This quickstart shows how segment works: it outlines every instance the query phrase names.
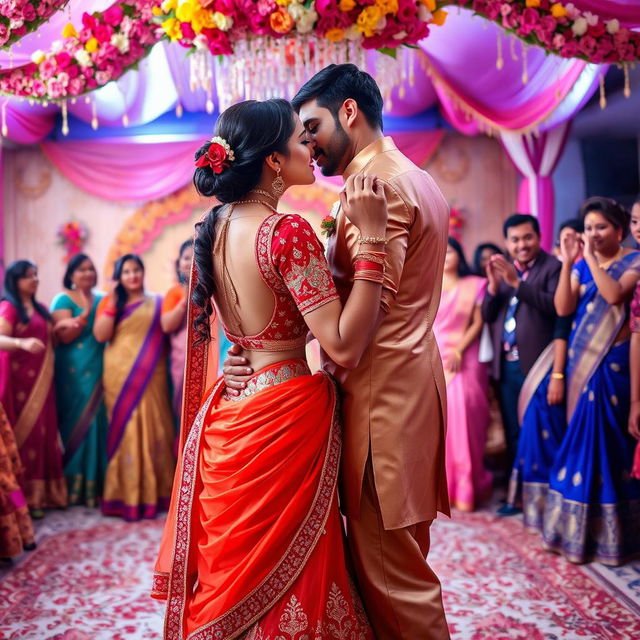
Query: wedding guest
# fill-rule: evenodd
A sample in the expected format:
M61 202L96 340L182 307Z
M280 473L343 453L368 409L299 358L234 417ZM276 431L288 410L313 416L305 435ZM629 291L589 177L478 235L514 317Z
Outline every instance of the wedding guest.
M490 375L499 383L501 409L507 444L507 468L511 470L517 449L520 430L517 407L518 397L525 378L534 363L553 338L556 315L553 300L560 269L560 262L542 249L538 220L533 216L526 214L514 214L504 222L503 231L509 259L500 254L492 255L487 267L488 284L487 292L482 305L483 320L490 324L493 344L493 358ZM509 506L505 505L500 511L509 511Z
M637 517L632 507L640 498L640 481L630 479L634 444L627 431L630 405L629 382L629 328L626 306L640 277L640 253L620 245L629 230L630 216L626 210L613 200L596 197L585 201L581 212L585 224L584 259L573 265L581 246L573 237L565 237L561 247L563 260L561 275L555 297L555 306L560 317L575 314L574 326L569 341L567 372L567 430L551 470L543 524L543 538L546 549L560 552L571 562L583 562L594 559L604 564L617 565L640 548Z
M462 511L471 511L491 494L492 475L482 466L489 420L488 383L487 365L479 361L479 338L483 326L481 307L487 284L485 279L472 275L461 246L455 239L450 237L445 258L442 291L439 309L432 327L443 359L447 389L446 469L450 503Z
M636 445L634 458L631 475L633 478L640 479L640 283L636 287L634 298L631 305L630 318L630 327L631 331L630 346L630 372L631 390L629 424L629 432L635 439L639 441ZM636 232L640 232L640 225L636 225Z
M179 421L182 402L183 382L187 343L187 297L190 273L193 256L193 240L189 239L181 244L176 262L176 271L178 283L169 290L163 299L160 321L163 331L170 336L170 370L173 394L172 401L174 415Z
M630 232L636 244L636 246L640 246L640 198L633 204L631 212Z
M25 494L33 517L38 518L44 516L43 509L66 506L68 498L63 470L53 383L54 363L51 317L46 308L35 299L39 281L37 266L26 260L18 260L9 265L5 275L3 295L0 306L0 399L12 425L21 459L25 469Z
M482 243L477 246L474 252L473 263L473 273L478 276L485 278L487 277L486 268L490 260L491 256L498 254L502 255L502 251L496 244L489 242L485 243Z
M25 550L32 550L36 547L33 528L26 499L22 488L24 468L19 456L14 434L4 409L0 403L0 567L10 563L11 558L18 556Z
M144 265L138 255L126 254L115 263L113 278L113 291L99 302L93 333L98 342L109 342L105 348L103 382L109 421L107 444L108 463L101 506L103 514L120 516L127 520L153 517L168 505L171 492L174 463L173 449L174 427L169 397L165 342L165 338L160 325L161 297L144 291Z
M64 291L55 296L51 306L51 312L54 322L54 332L59 342L55 352L55 379L59 425L64 448L64 471L67 479L70 503L94 506L101 495L107 463L106 444L108 425L102 382L103 368L103 344L94 339L93 330L97 307L104 294L95 290L97 279L96 269L90 258L84 254L77 254L69 260L63 280Z
M564 237L569 236L581 242L582 235L584 231L584 222L579 218L573 218L562 223L559 229L558 236L558 240L554 248L554 255L560 260L562 260L560 248ZM582 257L582 252L579 252L577 259L579 261Z

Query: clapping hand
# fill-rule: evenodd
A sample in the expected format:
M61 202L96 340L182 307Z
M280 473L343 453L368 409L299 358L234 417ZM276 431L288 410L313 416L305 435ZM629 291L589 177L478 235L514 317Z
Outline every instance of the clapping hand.
M499 279L499 281L503 281L511 287L516 289L519 285L519 278L514 265L507 261L503 255L499 254L495 254L490 257L490 260L488 269L492 269Z
M582 248L583 241L572 234L566 234L561 238L560 249L560 254L563 262L572 265L579 255ZM586 246L585 248L585 254L586 252Z

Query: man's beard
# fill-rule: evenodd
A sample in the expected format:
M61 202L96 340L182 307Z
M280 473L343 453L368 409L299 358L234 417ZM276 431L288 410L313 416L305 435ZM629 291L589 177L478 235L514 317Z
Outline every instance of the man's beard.
M335 120L335 129L328 143L326 150L320 150L325 157L325 161L321 168L321 173L325 176L332 176L336 175L340 166L349 147L350 140L344 129L337 118Z

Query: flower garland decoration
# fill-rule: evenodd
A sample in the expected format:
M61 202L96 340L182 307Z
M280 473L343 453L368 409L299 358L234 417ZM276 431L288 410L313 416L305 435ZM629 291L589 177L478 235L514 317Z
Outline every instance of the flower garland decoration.
M449 227L449 235L456 239L456 240L460 240L461 231L465 224L464 212L461 208L452 205L450 208Z
M10 0L0 0L0 48L7 49L27 34L34 31L55 13L67 4L70 0L24 0L20 1Z
M278 38L290 34L312 34L335 43L348 40L368 49L377 49L389 54L401 45L414 45L429 34L429 24L442 25L447 13L437 6L444 4L435 0L214 0L164 0L159 9L154 10L161 26L168 38L195 52L204 49L215 55L227 55L233 53L233 43L252 35Z
M155 25L152 9L159 6L161 0L126 0L122 2L116 2L104 11L91 14L83 13L82 27L79 31L70 23L64 28L62 41L55 41L49 52L37 51L33 53L31 63L12 70L6 70L0 74L0 92L41 101L60 100L76 97L100 87L117 78L140 61L163 36L162 30Z
M637 61L640 57L640 33L621 26L617 19L606 20L592 12L582 12L571 3L548 0L455 0L455 3L499 24L506 30L530 44L539 46L551 53L567 58L580 58L593 63L620 63Z
M66 264L73 256L81 252L88 239L89 235L88 229L83 223L72 220L62 224L57 228L56 236L59 244L65 248L66 253L63 260Z

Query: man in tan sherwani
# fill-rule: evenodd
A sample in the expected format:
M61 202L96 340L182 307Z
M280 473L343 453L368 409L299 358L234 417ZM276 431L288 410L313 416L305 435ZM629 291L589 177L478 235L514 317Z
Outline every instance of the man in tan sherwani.
M403 155L382 131L382 97L373 79L353 65L331 65L312 78L293 100L314 147L316 160L325 175L373 174L384 184L388 207L385 273L378 327L371 344L354 370L340 370L326 358L322 365L340 381L343 394L344 437L341 471L341 507L347 518L347 535L362 597L377 640L440 640L449 638L439 580L425 560L430 547L430 526L438 511L449 515L445 462L446 387L441 360L432 327L439 303L449 220L448 206L433 179ZM336 284L344 303L354 280L352 262L359 248L358 231L340 211L336 214L336 233L330 238L327 253Z

